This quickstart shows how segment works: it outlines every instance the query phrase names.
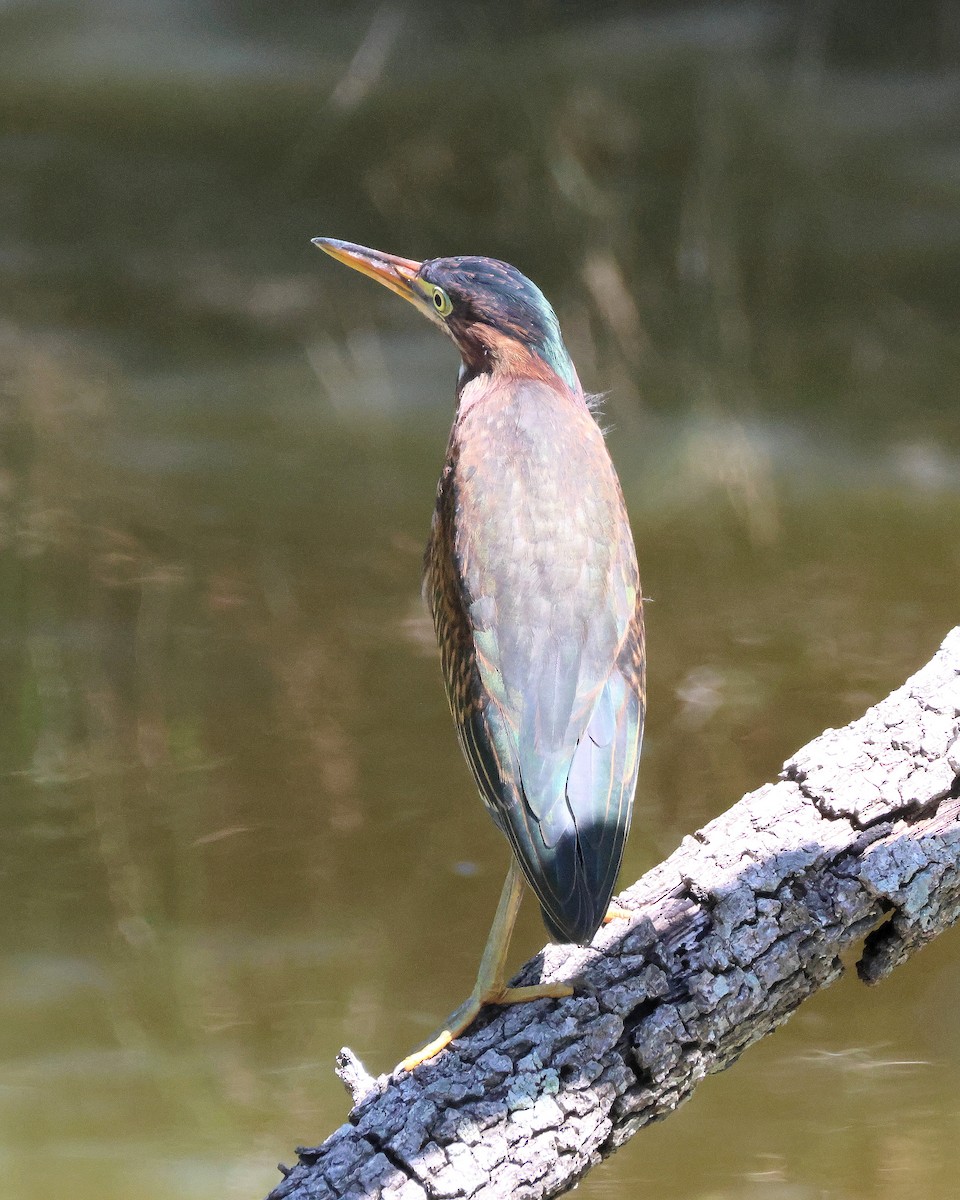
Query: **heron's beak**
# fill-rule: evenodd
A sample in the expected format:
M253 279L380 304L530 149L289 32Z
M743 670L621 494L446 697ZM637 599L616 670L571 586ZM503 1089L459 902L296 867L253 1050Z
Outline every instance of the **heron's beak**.
M313 244L338 261L378 281L400 296L421 308L425 305L423 295L414 284L422 263L332 238L317 237L312 239Z

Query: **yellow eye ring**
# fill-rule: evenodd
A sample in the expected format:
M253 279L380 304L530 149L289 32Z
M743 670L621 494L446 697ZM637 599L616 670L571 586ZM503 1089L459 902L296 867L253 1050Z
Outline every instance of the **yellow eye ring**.
M432 298L434 309L441 317L447 317L452 311L453 305L447 293L441 288L434 286Z

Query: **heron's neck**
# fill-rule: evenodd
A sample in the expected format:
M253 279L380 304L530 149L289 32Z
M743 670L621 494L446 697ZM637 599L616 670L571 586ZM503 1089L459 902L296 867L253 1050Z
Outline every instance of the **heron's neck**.
M473 329L469 344L460 346L462 358L458 379L458 397L461 397L468 384L483 377L493 387L508 381L525 380L538 380L568 391L582 399L583 393L574 365L559 336L543 351L515 338L504 336L501 332L488 327L478 326Z
M540 371L519 373L494 369L488 372L472 373L462 365L457 388L457 412L454 428L459 427L475 407L491 405L498 406L513 404L518 394L523 392L525 385L533 385L542 391L544 384L573 408L588 409L579 381L574 373L576 387L570 388L555 372L544 366Z

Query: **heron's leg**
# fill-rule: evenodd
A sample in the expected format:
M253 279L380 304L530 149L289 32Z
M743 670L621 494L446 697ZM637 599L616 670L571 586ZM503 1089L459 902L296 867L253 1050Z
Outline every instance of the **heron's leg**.
M467 1000L449 1017L436 1037L418 1051L407 1057L399 1064L398 1069L409 1070L435 1055L469 1027L485 1004L526 1002L546 997L557 998L572 995L573 989L567 984L542 984L511 988L505 986L505 967L510 941L522 898L524 879L518 863L511 855L511 862L485 949L481 961L475 986Z
M603 919L603 924L606 924L613 920L628 919L635 915L632 911L621 906L616 901L612 901L608 907Z

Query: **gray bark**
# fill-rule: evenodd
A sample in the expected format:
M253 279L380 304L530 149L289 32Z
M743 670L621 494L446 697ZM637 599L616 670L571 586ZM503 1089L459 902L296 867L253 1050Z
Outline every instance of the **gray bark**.
M574 997L486 1011L454 1047L412 1073L371 1079L348 1050L341 1053L339 1071L356 1099L348 1121L318 1148L299 1150L300 1161L271 1194L271 1200L423 1200L427 1197L533 1200L559 1195L647 1123L677 1109L705 1076L730 1066L745 1048L778 1027L806 998L842 974L841 954L860 944L859 977L874 984L958 918L960 896L960 633L957 627L927 665L895 692L844 729L826 731L786 762L779 783L764 785L694 835L620 897L633 916L606 926L588 949L549 946L521 971L522 980L572 980Z

